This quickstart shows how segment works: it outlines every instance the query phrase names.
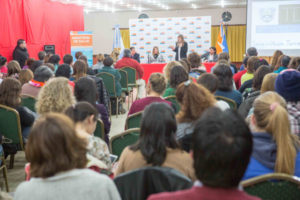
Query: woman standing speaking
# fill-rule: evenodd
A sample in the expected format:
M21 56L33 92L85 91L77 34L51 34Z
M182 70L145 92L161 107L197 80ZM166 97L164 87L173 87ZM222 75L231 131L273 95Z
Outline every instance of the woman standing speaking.
M174 52L176 52L175 60L178 61L184 58L187 58L188 45L187 42L184 41L184 39L183 35L179 35L178 38L177 42L176 43L176 47L172 46L171 47Z

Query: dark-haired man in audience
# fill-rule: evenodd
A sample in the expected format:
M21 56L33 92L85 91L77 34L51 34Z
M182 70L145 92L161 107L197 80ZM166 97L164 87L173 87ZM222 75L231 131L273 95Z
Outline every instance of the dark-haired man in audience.
M137 53L135 49L135 47L130 47L131 53L131 58L135 60L139 63L140 63L140 54Z
M46 52L45 51L41 51L38 53L38 57L40 61L44 62L45 56L46 56Z
M192 153L194 161L194 167L198 180L191 189L180 191L167 193L163 193L150 196L148 200L165 200L169 199L176 200L215 200L219 199L226 200L256 200L260 198L247 195L246 193L242 191L239 185L240 182L248 165L252 150L252 137L249 128L243 119L233 110L221 111L217 108L210 108L202 114L202 116L196 124L193 135Z
M70 69L70 75L74 74L73 73L73 66L72 68L73 62L73 56L70 54L66 54L65 56L64 54L63 60L64 64L65 64L69 65Z

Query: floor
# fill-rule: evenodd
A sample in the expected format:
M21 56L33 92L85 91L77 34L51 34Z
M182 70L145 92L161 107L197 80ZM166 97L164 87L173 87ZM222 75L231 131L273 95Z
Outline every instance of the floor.
M12 169L8 169L8 179L10 192L14 192L16 188L21 182L25 180L25 176L24 167L27 162L25 158L25 153L23 152L18 152L15 157L14 168ZM110 137L114 136L114 135L122 133L124 130L127 113L123 115L119 115L118 118L116 116L112 116L112 122L110 134ZM0 186L2 191L6 190L2 173L0 173ZM9 156L6 162L7 167L9 164Z

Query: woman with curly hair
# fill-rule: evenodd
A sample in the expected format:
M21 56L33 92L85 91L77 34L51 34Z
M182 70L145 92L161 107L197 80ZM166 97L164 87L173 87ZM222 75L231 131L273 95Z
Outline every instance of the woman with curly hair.
M59 78L54 78L48 81L39 93L38 98L36 104L36 109L38 114L43 115L50 112L54 112L61 113L65 111L68 107L75 104L75 98L72 93L71 87L70 87L68 79L67 79L63 77L57 77Z

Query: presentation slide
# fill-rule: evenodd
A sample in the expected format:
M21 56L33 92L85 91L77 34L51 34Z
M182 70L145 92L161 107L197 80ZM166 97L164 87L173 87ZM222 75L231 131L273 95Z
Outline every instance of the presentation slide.
M300 56L300 0L248 0L247 7L247 48L252 47L256 47L260 56L272 56L275 50L279 49L283 51L285 55L296 56Z

